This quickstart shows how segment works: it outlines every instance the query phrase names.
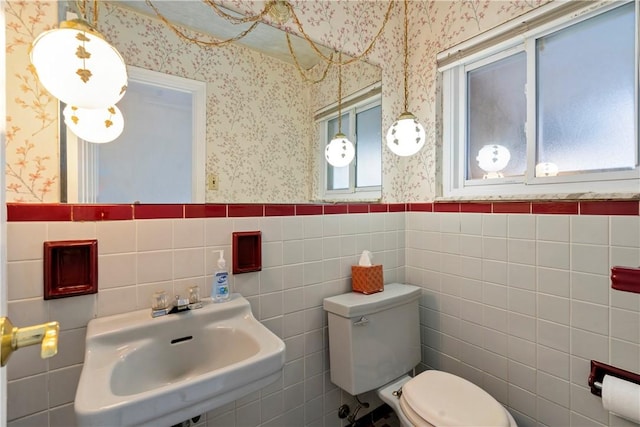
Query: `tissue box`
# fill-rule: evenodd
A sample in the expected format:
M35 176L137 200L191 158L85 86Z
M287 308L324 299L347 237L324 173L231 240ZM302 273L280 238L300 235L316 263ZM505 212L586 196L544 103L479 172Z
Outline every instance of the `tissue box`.
M352 268L352 289L354 292L358 292L366 294L370 294L383 291L383 270L382 265L363 266L353 265Z

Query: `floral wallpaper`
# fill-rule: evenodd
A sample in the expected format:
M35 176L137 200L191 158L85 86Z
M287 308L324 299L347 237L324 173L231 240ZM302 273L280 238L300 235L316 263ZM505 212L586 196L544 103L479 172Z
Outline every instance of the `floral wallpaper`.
M6 202L59 202L59 176L57 100L46 92L38 82L34 71L30 65L28 57L28 49L33 39L40 33L57 25L57 6L56 2L32 1L27 2L5 2L7 68L6 73L7 130L6 145Z
M136 13L101 4L100 29L121 52L127 63L208 82L207 170L219 174L219 191L208 191L207 202L306 202L312 197L315 150L313 125L305 118L312 114L309 89L293 67L255 52L240 60L235 47L204 49L185 44L158 21ZM409 108L427 129L427 146L416 155L408 158L397 157L385 148L383 152L383 202L432 201L437 194L439 170L436 113L436 53L541 5L548 0L493 1L489 0L458 0L454 1L409 1ZM27 54L28 46L37 34L56 25L57 7L56 1L4 1L7 18L7 177L7 201L54 202L59 200L58 142L57 137L57 102L40 87L29 67ZM382 69L383 91L383 134L403 109L403 2L394 0L387 23L384 18L390 4L385 1L317 1L291 0L305 31L314 40L352 55L362 55L384 23L384 29L366 59ZM232 0L222 2L240 10L257 12L264 3L247 0ZM283 25L292 32L300 32L293 22ZM269 62L269 72L256 65ZM241 81L259 82L258 89ZM127 30L116 30L123 25Z

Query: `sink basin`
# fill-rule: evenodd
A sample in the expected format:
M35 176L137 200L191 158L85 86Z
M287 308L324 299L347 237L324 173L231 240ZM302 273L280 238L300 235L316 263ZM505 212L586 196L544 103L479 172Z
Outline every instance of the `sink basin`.
M206 299L204 308L153 318L150 309L94 319L89 322L87 329L85 359L76 394L75 410L79 426L170 426L216 408L253 392L275 381L281 374L284 363L285 343L254 318L248 301L239 294L233 294L230 300L224 303L215 304Z

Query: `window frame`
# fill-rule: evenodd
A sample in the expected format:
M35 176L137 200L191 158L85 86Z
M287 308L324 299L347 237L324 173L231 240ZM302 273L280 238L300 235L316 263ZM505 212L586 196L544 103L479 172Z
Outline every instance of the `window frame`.
M536 54L536 40L598 15L630 3L626 2L591 5L549 20L545 23L507 38L493 34L483 34L465 43L459 49L453 48L438 55L439 60L448 58L464 49L470 53L464 57L441 66L438 71L441 77L442 91L443 184L442 193L443 198L473 197L478 198L509 197L539 195L587 193L610 194L638 193L640 189L640 149L638 125L639 95L639 57L640 41L638 36L639 4L635 5L636 28L635 33L635 105L634 124L636 165L633 170L599 172L595 171L549 177L535 177L535 167L537 142ZM467 72L524 50L526 57L526 122L524 127L526 144L526 168L524 176L487 179L466 179L467 145L467 114L466 110ZM486 44L493 36L497 39L493 46L475 50L473 44ZM552 15L558 7L548 7L536 13L536 20L542 13ZM503 31L507 32L517 24L507 23Z
M333 190L328 190L328 175L327 170L328 164L325 157L325 148L333 136L328 133L328 121L338 118L337 102L322 109L315 117L315 122L319 132L320 148L318 153L319 161L319 197L321 201L377 201L381 199L382 185L372 186L356 187L357 148L356 117L359 112L375 107L382 107L382 95L379 89L379 83L355 93L343 99L341 108L344 122L344 115L348 114L349 128L349 134L343 131L356 147L356 155L349 165L349 188ZM373 91L372 95L366 97L366 94ZM382 149L382 137L379 143ZM382 175L382 164L380 164L380 170ZM382 116L379 123L382 126ZM380 134L382 135L382 127Z

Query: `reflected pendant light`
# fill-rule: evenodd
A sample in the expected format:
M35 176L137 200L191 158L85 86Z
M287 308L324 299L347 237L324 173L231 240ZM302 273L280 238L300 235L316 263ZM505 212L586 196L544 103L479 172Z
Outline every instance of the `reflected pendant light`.
M387 132L386 139L388 148L395 154L401 156L410 156L418 152L425 145L425 132L424 128L413 114L408 111L408 9L407 0L404 3L404 111L392 125Z
M328 163L335 167L343 167L349 165L355 156L355 148L352 142L341 132L342 114L342 102L341 98L342 94L342 71L341 54L339 57L339 61L338 98L338 132L326 147L325 150L325 156Z
M124 120L121 112L115 105L106 108L90 109L79 108L74 106L66 106L63 111L64 121L68 128L78 137L86 141L94 143L105 143L113 141L122 133L124 126Z
M80 19L60 22L60 28L44 32L33 41L30 53L30 59L40 81L47 91L68 105L72 105L82 108L98 108L112 106L123 97L127 86L127 75L125 63L118 51L105 40L103 36L85 21Z

